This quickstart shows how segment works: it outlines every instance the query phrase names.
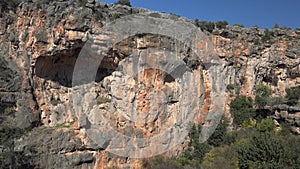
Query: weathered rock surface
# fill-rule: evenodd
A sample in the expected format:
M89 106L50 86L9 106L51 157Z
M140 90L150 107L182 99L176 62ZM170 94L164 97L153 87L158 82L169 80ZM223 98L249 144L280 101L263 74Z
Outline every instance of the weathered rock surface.
M119 157L104 151L112 147L123 149L130 143L130 139L122 142L118 139L113 139L113 133L104 134L94 133L87 129L97 126L96 124L107 123L120 133L135 138L150 138L166 128L180 123L177 118L182 110L195 112L194 122L202 123L209 127L219 114L225 113L229 117L229 104L239 88L240 93L254 98L256 84L265 83L273 89L272 97L285 97L285 88L300 85L300 31L285 29L273 29L274 35L267 40L264 30L257 28L243 28L236 26L228 26L222 30L215 30L213 34L206 33L214 46L218 56L216 64L211 57L195 58L188 48L170 37L162 36L158 37L151 34L136 35L119 42L109 49L106 40L112 38L107 34L99 34L99 30L109 21L127 15L142 12L148 12L150 17L166 20L171 23L175 21L186 21L186 19L120 5L111 5L91 0L84 4L83 1L44 1L23 1L14 8L8 7L1 3L0 29L0 109L3 113L7 107L15 107L16 113L0 117L0 125L25 127L40 125L25 136L15 141L14 150L31 159L28 163L37 168L98 168L111 167L115 164L120 167L139 168L138 160ZM86 82L93 85L85 94L81 106L88 110L87 120L78 118L73 101L74 92L72 88L73 71L80 52L90 37L96 37L97 48L102 47L101 51L106 51L105 58L99 67L94 80ZM155 55L167 55L160 50L177 51L180 62L174 62L169 65L163 65L165 69L174 66L179 68L165 72L160 69L146 69L145 64L135 67L136 58L142 59L147 57L149 53ZM278 105L277 109L279 112L278 117L300 126L299 106ZM137 142L136 146L143 150L159 143L154 142ZM225 92L228 84L234 85L236 90ZM169 154L181 152L182 147L177 146ZM93 134L100 142L95 143L87 134ZM161 142L169 147L170 140L166 139ZM199 43L197 48L201 49L208 44ZM186 93L182 91L196 91L191 93ZM180 138L175 135L173 139ZM184 65L182 70L179 65ZM195 77L191 83L191 77Z

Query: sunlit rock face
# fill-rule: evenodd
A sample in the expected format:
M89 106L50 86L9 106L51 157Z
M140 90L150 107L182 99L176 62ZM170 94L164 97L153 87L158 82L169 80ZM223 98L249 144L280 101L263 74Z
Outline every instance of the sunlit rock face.
M229 107L230 102L238 92L254 98L256 85L262 83L271 87L273 97L286 96L285 88L300 85L300 64L299 31L284 29L274 29L274 35L269 41L263 41L264 30L257 28L243 28L236 26L230 26L222 30L216 30L211 34L206 32L209 41L213 43L215 55L202 55L198 57L187 46L173 38L151 34L136 34L116 43L112 46L107 45L107 39L112 38L107 34L97 34L106 23L120 16L149 11L118 5L110 5L89 0L87 4L74 1L33 1L23 2L15 8L0 8L6 12L0 14L0 93L1 113L8 107L13 107L16 112L0 119L0 125L23 127L41 125L26 136L16 142L14 150L33 160L27 162L38 168L46 168L50 166L54 168L96 168L119 167L140 168L140 160L134 160L127 157L119 157L107 151L113 149L128 150L128 155L136 153L132 147L136 147L145 154L172 147L166 155L178 155L186 144L186 140L178 145L172 144L172 140L182 139L180 135L172 134L182 130L183 120L193 115L191 122L204 124L204 128L212 125L218 114L224 114L230 118ZM79 56L91 52L82 49L91 37L95 38L95 48L103 47L106 52L102 61L96 68L94 79L86 79L80 84L73 84L74 69ZM276 105L275 119L286 119L295 125L294 131L299 133L299 106ZM183 18L150 12L152 17L172 21ZM76 92L80 86L89 86L81 98L76 100ZM204 41L196 45L197 50L205 49L207 45ZM108 125L113 132L98 133L104 129ZM132 138L127 140L114 134L116 132ZM155 140L150 139L160 135L163 131L169 137L159 137ZM236 86L234 90L225 89L230 84ZM90 61L86 60L83 68L91 66ZM37 151L35 157L30 150ZM209 131L202 133L209 136Z
M203 73L203 67L199 64L191 64L191 59L188 57L193 53L185 52L175 52L176 47L182 47L179 51L189 51L184 49L183 45L175 42L176 40L161 36L146 34L131 37L113 46L114 53L110 55L105 56L98 69L102 70L105 68L110 69L111 74L107 74L98 82L90 82L86 81L82 84L75 83L76 85L73 89L73 93L74 107L78 114L80 126L85 128L88 136L95 142L108 150L121 156L138 157L149 157L173 149L178 152L183 148L179 145L184 142L188 132L187 129L192 123L205 121L206 116L203 112L207 114L204 110L205 91ZM163 43L171 44L168 51L161 49ZM211 70L207 69L207 80L211 80ZM89 66L94 62L95 55L91 55ZM142 44L140 40L142 38L147 41L147 45ZM221 103L214 111L219 110L223 110ZM217 104L208 103L208 107L212 107ZM105 46L96 46L104 51ZM82 55L85 62L88 55ZM100 35L96 35L95 39L99 39ZM89 47L94 48L94 43ZM96 79L99 74L97 70ZM81 75L78 79L82 79Z

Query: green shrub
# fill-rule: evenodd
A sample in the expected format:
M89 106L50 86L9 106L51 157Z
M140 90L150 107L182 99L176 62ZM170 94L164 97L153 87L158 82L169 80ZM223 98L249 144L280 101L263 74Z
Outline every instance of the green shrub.
M271 40L272 36L274 36L274 32L270 31L268 30L270 29L267 29L264 31L264 35L261 40L263 41L261 42L266 42Z
M182 157L180 158L186 159L181 161L182 162L184 162L187 164L183 164L181 163L181 165L190 165L195 167L200 165L204 158L206 154L207 153L209 152L211 148L207 142L201 143L199 139L202 129L202 127L203 126L194 124L191 129L189 133L189 136L190 140L188 149L184 151Z
M300 150L300 138L299 136L289 135L289 137L286 137L284 138L285 142L285 150L286 156L283 160L285 161L285 166L287 166L287 168L296 169L298 169L300 165L300 158L299 154Z
M224 168L229 169L234 169L238 168L238 155L236 151L231 147L227 146L223 146L225 147L220 147L212 149L209 153L207 153L205 157L203 162L202 167L206 169L220 169Z
M214 147L219 146L224 143L227 132L227 128L229 125L229 121L223 114L222 120L221 118L220 122L216 128L214 132L209 138L207 141L209 145L216 146Z
M211 33L213 32L211 31L213 31L215 27L215 23L214 22L200 21L197 19L196 18L194 22L195 24L195 25L201 29L203 31L205 30Z
M262 119L262 121L256 125L256 129L261 132L273 131L275 127L275 125L272 119Z
M200 165L204 159L205 155L211 150L211 148L208 144L207 142L203 143L199 143L199 142L192 147L190 147L186 150L185 151L182 157L185 158L186 158L186 164L183 165L188 165L196 167L196 166L200 166Z
M60 124L55 126L53 127L59 129L62 128L70 128L70 125L63 124Z
M152 159L148 160L143 160L142 165L143 169L178 169L183 168L178 164L177 163L175 159L159 156Z
M232 132L227 132L224 138L223 144L224 143L226 145L230 145L234 143L235 141L236 143L237 133L236 131L230 131Z
M253 101L251 97L241 96L243 95L238 95L230 104L230 112L233 116L234 117L233 122L236 125L241 125L244 121L249 120L249 119L254 117L255 115L255 113L253 107Z
M225 29L228 24L228 21L224 20L225 21L217 21L215 24L216 28L221 29Z
M4 113L7 115L15 113L16 111L15 107L7 107L6 109L5 107Z
M276 168L280 169L283 168L287 168L294 169L299 168L300 164L300 159L299 155L300 147L300 136L288 135L282 136L277 134L273 132L261 132L247 137L247 138L240 140L234 144L234 148L238 153L239 162L239 166L241 169L256 168Z
M220 29L225 29L228 24L228 21L220 21L214 22L208 21L210 22L204 21L200 21L197 19L196 18L194 22L197 27L198 27L203 31L205 30L211 33L212 33L215 28Z
M281 122L280 125L280 129L281 127L280 131L280 135L282 136L286 136L291 135L291 124L287 122Z
M256 88L256 94L257 94L264 97L269 97L271 95L272 91L268 86L261 84L259 84Z
M286 96L287 100L287 104L291 105L295 105L299 102L300 96L300 86L295 86L297 87L286 88L286 90L285 90L287 94Z
M269 96L270 96L272 92L270 88L268 86L261 84L259 84L256 88L255 104L260 108L262 108L267 105L268 101L270 100Z
M259 95L256 95L255 99L255 103L259 108L263 108L267 103L267 99L266 98Z
M263 133L256 135L255 135L251 138L246 140L242 140L235 145L235 148L238 153L239 162L239 166L241 169L254 168L284 168L285 164L284 160L286 155L285 149L284 146L285 144L283 140L277 137L272 133Z
M255 127L255 120L251 118L250 119L243 122L242 125L243 128L250 129Z

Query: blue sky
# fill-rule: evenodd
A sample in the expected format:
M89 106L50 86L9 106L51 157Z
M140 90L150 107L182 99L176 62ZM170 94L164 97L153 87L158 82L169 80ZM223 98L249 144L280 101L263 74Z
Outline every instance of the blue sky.
M277 23L281 26L285 26L293 28L297 28L300 27L300 0L131 0L131 5L135 7L141 7L157 11L177 14L188 18L193 20L197 17L199 20L216 21L223 20L227 20L231 25L236 24L242 24L248 27L252 26L257 25L262 28L273 28L275 23ZM113 3L118 0L99 0L102 2Z

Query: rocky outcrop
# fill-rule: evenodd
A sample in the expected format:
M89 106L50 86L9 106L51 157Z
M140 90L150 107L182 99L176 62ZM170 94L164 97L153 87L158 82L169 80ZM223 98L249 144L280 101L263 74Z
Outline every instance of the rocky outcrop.
M24 152L25 156L30 159L30 166L34 166L37 168L73 168L75 167L80 168L84 168L88 166L87 164L91 165L95 165L96 161L95 156L99 154L101 148L97 147L85 147L81 140L76 135L72 130L68 130L65 126L57 127L56 129L46 128L35 129L30 132L27 136L21 139L16 141L15 146L15 152Z
M172 27L176 23L179 28L193 27L191 22L181 17L118 5L108 5L94 0L82 1L44 1L24 1L14 8L2 6L0 32L0 104L2 113L8 107L14 107L14 114L1 116L1 125L16 126L23 128L39 126L26 135L15 141L14 148L16 152L22 152L24 156L33 159L28 163L39 168L87 168L120 167L139 168L139 160L130 159L131 148L135 147L149 155L154 152L170 150L166 155L177 155L182 149L185 138L175 133L184 129L182 119L192 118L191 122L204 123L203 136L208 137L213 130L208 130L217 123L223 113L230 118L229 105L235 94L240 93L254 98L256 85L264 83L273 89L272 97L285 97L285 88L300 85L300 64L299 31L279 28L268 31L257 28L244 28L237 26L231 26L198 36L189 36L183 33L188 30L176 31L182 34L177 37L173 36ZM125 32L128 30L115 28L108 31L102 31L110 21L131 14L123 25L129 24L131 20L146 17L157 26L158 30L149 29L147 33L136 34L119 40L113 33L119 31ZM279 117L291 120L299 126L299 106L284 108L284 105L278 105ZM79 76L75 80L77 61L86 56L83 60L85 64L82 70L91 73L92 78ZM113 149L120 149L130 154L118 154L126 157L119 157L108 152ZM149 139L159 135L161 131L167 131L164 136L154 140ZM127 140L119 136L113 130L131 138ZM104 53L102 62L95 66L99 61L99 53ZM181 140L179 144L173 145L173 140ZM105 132L100 132L107 130L101 125L112 127Z

